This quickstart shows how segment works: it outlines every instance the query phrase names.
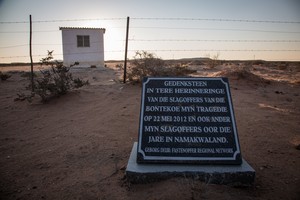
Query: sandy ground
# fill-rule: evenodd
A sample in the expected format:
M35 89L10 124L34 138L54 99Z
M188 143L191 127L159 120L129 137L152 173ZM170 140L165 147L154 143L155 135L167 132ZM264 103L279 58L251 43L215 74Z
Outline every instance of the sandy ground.
M174 200L191 199L300 199L300 151L296 148L300 143L300 96L300 66L254 65L241 72L235 63L220 66L214 69L210 69L204 66L192 66L199 71L192 76L228 76L230 80L232 96L240 142L243 156L256 171L256 180L253 186L245 188L239 188L223 185L212 185L186 178L176 178L148 184L131 184L126 181L125 170L132 146L138 137L138 130L141 89L139 85L122 84L118 80L121 73L112 62L107 68L85 69L73 69L73 75L89 80L90 84L44 104L40 103L37 98L31 103L24 101L14 101L18 93L22 92L28 83L28 79L21 76L22 72L14 72L9 80L0 81L0 199L144 199L170 199ZM17 69L0 67L1 72ZM21 71L31 69L28 67L21 67Z

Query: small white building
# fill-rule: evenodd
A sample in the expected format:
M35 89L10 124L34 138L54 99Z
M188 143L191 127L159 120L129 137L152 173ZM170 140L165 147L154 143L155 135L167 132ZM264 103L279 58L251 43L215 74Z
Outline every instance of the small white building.
M92 65L99 66L104 66L104 38L105 28L89 28L67 27L61 27L59 28L62 32L63 56L64 65L68 66L75 63L75 62L79 62L79 65L85 67L91 67Z

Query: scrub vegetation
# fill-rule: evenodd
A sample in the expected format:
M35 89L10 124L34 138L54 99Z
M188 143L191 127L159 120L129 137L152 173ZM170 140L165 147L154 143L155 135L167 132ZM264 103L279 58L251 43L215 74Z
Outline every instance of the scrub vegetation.
M32 99L36 94L40 97L42 102L44 103L48 101L52 98L61 96L65 94L72 89L81 87L90 83L79 78L74 79L70 71L71 67L80 64L76 62L72 65L68 66L64 66L62 62L57 61L53 60L53 56L52 55L53 51L48 51L47 57L41 60L41 64L44 65L50 66L50 69L41 70L39 74L35 77L33 83L33 88L31 83L27 88L28 89L34 88L33 91L30 95L18 94L19 98L23 100L23 99L27 99L28 101L32 101Z
M127 73L128 80L132 83L140 83L144 77L150 76L151 77L163 77L161 76L167 77L186 76L197 71L189 69L188 70L188 66L184 65L177 64L173 65L167 65L165 61L159 58L154 54L146 51L137 51L132 61L131 60L131 64Z

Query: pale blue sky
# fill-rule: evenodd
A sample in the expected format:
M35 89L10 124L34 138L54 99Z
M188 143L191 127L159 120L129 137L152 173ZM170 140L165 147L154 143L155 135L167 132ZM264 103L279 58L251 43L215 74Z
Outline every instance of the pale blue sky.
M136 0L105 0L54 0L50 1L42 0L0 0L0 62L29 62L28 53L29 23L2 23L6 22L28 22L31 13L33 21L33 51L35 63L45 54L47 50L54 50L55 58L62 59L61 34L58 28L62 26L83 27L95 27L106 28L105 39L105 59L124 59L124 45L126 17L130 16L130 26L129 59L134 55L134 50L147 50L155 53L160 57L167 59L189 57L199 57L212 56L219 53L221 59L253 59L278 60L300 60L300 23L276 23L254 22L253 21L273 21L300 22L300 0L192 0L154 0L150 1ZM136 19L139 18L192 18L197 20L162 20ZM237 21L212 21L211 19L250 20L253 22ZM98 20L105 18L114 18L114 20ZM79 19L99 19L97 20L85 20L73 21ZM58 20L72 20L70 21L56 21Z

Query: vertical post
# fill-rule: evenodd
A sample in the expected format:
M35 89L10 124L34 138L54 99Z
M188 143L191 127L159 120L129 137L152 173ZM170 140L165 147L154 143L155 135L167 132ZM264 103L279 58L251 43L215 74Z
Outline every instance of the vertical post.
M32 51L32 22L31 15L29 16L30 20L30 32L29 47L30 53L31 69L31 82L32 92L34 92L34 81L33 66Z
M129 26L129 22L130 18L128 16L127 19L127 24L126 35L125 52L124 67L123 83L126 83L126 74L127 62L127 58L128 42Z

